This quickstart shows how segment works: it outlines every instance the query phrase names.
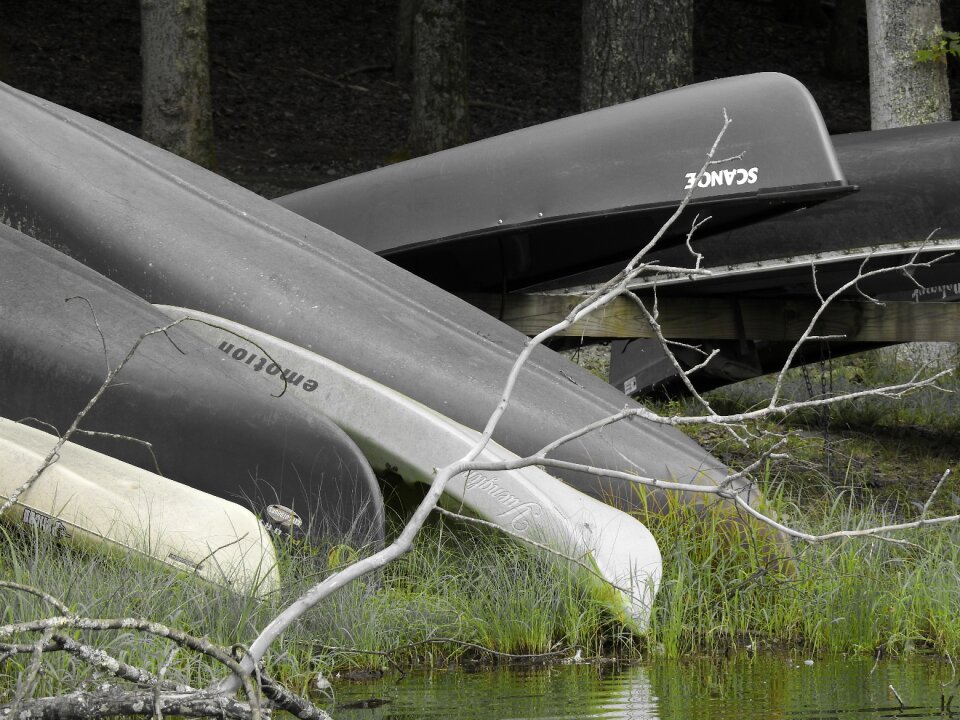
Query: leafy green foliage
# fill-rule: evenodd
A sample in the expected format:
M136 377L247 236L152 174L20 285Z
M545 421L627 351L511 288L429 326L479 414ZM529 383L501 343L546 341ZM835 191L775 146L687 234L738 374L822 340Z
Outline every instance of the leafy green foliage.
M940 36L935 38L928 47L916 51L916 61L923 63L941 63L945 64L950 56L960 59L960 32L943 32Z

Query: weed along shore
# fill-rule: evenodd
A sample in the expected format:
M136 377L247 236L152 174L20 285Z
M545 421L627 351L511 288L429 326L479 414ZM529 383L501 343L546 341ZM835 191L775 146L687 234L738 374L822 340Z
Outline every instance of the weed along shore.
M295 690L307 692L319 673L328 678L400 676L412 669L561 663L574 657L639 662L765 654L811 659L836 655L875 657L956 656L960 651L960 524L950 523L910 529L879 538L848 538L811 544L796 542L793 565L777 564L751 537L732 539L728 527L680 503L649 524L663 555L663 576L646 635L634 636L607 612L602 588L582 581L582 569L488 528L437 515L416 539L413 549L379 573L344 587L289 629L266 658L266 671ZM879 396L822 416L812 411L785 417L776 428L753 427L756 447L744 447L713 427L689 431L733 468L761 454L765 428L791 431L787 457L765 463L757 482L779 520L810 535L869 527L956 513L960 498L955 444L960 408L956 395L927 390L895 402ZM282 582L280 590L257 601L136 557L122 559L67 547L40 527L0 527L0 578L44 590L80 617L147 618L206 637L228 647L242 638L252 638L290 601L323 576L373 550L360 544L330 543L308 549L292 541L279 547ZM882 385L913 371L914 361L888 351L855 356L790 373L787 391L801 394L824 386ZM45 656L37 694L95 678L97 671L59 652ZM166 676L200 688L222 676L222 666L199 655L175 654ZM98 634L99 647L133 665L148 666L158 651L135 634ZM0 587L5 622L57 613L36 596ZM762 379L710 393L711 404L729 411L754 406L767 390ZM15 655L0 663L2 693L10 693L30 662L30 655ZM682 411L683 400L661 400L659 411ZM954 392L960 383L950 376L941 385Z

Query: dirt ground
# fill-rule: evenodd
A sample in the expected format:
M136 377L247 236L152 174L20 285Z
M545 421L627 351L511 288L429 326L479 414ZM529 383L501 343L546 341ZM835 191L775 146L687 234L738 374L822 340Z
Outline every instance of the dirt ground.
M218 171L269 197L377 167L404 155L409 95L391 74L396 0L289 0L279 3L208 0ZM137 134L140 114L139 16L137 3L127 0L6 0L0 4L0 38L7 49L5 81L22 89ZM578 112L580 0L469 0L468 15L473 131L477 139ZM868 130L867 78L856 81L833 80L823 75L823 51L829 35L825 27L808 29L778 21L771 3L757 0L697 0L697 80L760 71L784 71L805 83L818 101L831 133ZM960 96L955 92L954 107L960 110Z

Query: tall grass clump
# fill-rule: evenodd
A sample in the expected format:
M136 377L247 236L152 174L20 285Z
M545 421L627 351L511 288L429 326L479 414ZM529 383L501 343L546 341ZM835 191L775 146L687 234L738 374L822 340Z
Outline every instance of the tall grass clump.
M664 557L664 580L655 606L649 638L652 651L669 657L725 653L736 647L796 648L829 653L906 653L923 650L955 654L960 646L960 527L934 526L902 532L892 539L849 538L810 545L799 545L792 563L775 562L760 538L748 537L746 529L738 542L731 543L731 534L718 516L678 506L651 525ZM849 492L840 492L830 501L792 502L772 491L772 508L795 527L815 535L839 529L860 529L903 520L876 504L853 501Z
M268 672L304 692L315 673L446 664L467 659L498 662L509 656L581 648L584 655L613 654L626 658L650 654L672 657L725 654L736 648L802 648L807 651L857 653L931 651L956 654L960 649L960 528L940 525L898 534L897 542L860 538L797 547L790 563L777 556L769 541L731 523L729 517L678 503L649 523L662 550L664 575L647 636L638 643L628 638L604 610L604 597L571 563L518 544L492 531L443 520L425 527L413 550L377 576L345 587L291 628L268 656ZM45 589L83 617L146 617L228 646L249 641L294 595L363 549L337 544L307 549L293 544L281 547L282 590L261 600L238 595L198 579L162 569L145 558L109 556L72 549L32 530L3 528L0 537L0 577ZM768 486L767 503L785 521L811 533L872 526L898 519L892 508L860 502L847 490L808 502ZM170 650L165 641L128 632L78 633L79 638L129 662L156 671ZM94 679L94 671L62 654L46 658L39 692ZM166 677L202 687L221 675L223 669L187 651L180 651ZM3 623L51 615L54 611L32 596L0 589ZM20 656L0 664L0 689L8 693L28 661Z
M268 673L302 691L316 673L451 662L466 656L483 661L499 661L511 654L534 654L580 646L585 654L600 654L608 645L610 636L603 608L603 594L582 580L581 571L566 561L523 546L492 531L443 520L429 525L419 536L412 551L374 577L344 587L288 631L267 658ZM290 601L318 579L364 551L341 543L310 547L289 543L280 545L281 590L259 600L234 593L192 576L163 568L148 559L133 555L121 557L74 549L34 530L0 526L0 578L39 588L65 602L77 616L100 618L147 618L226 646L248 642ZM129 632L80 633L78 637L129 663L157 671L170 650L167 641ZM223 674L222 668L187 651L180 651L166 677L202 688ZM30 595L0 588L3 624L54 615L58 612ZM92 670L60 653L45 660L41 692L94 677ZM20 656L0 664L0 689L11 689L29 660Z

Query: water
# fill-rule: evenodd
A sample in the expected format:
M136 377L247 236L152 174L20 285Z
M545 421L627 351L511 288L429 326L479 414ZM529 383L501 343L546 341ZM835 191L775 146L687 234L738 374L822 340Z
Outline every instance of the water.
M960 718L960 695L948 709L941 713L941 696L960 692L950 663L937 659L882 660L834 658L829 660L775 657L759 657L728 660L662 661L635 666L595 665L566 665L536 668L471 671L459 669L391 675L373 682L351 683L333 679L337 704L323 705L337 719L390 720L548 720L598 718L613 720L768 720L775 717L793 720L858 720L868 718ZM375 707L358 708L355 704L370 700ZM890 685L904 702L902 707Z

